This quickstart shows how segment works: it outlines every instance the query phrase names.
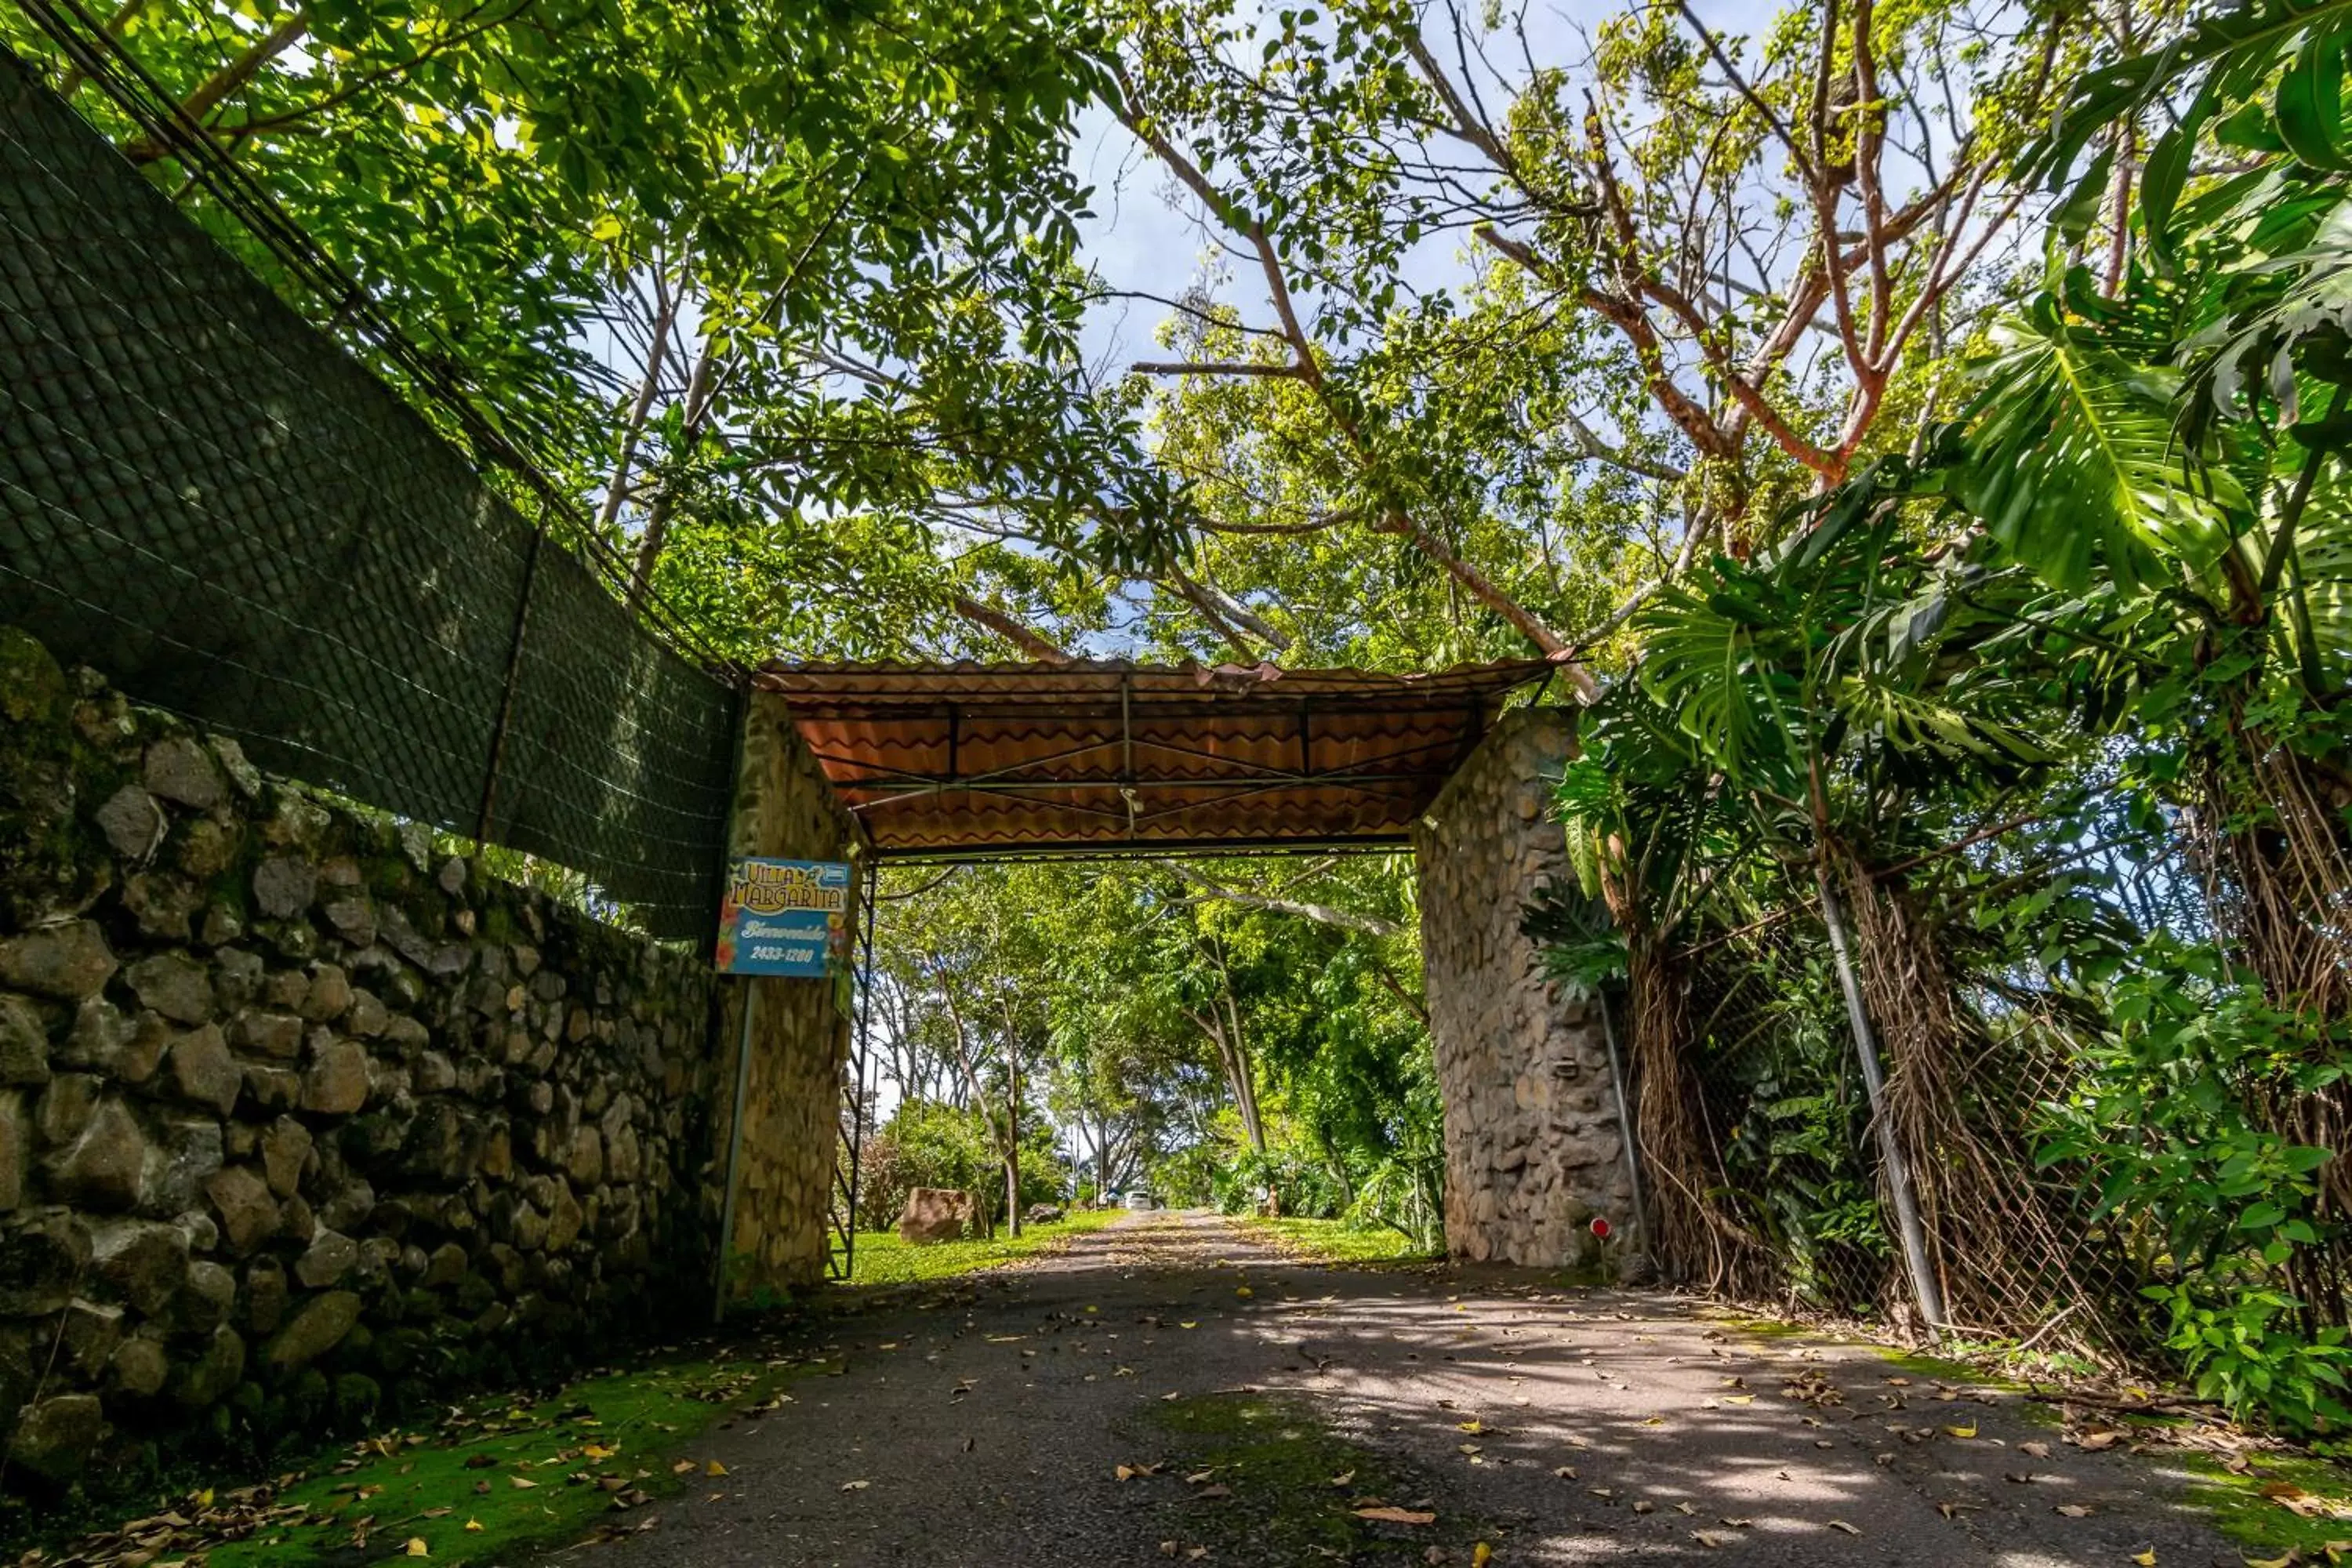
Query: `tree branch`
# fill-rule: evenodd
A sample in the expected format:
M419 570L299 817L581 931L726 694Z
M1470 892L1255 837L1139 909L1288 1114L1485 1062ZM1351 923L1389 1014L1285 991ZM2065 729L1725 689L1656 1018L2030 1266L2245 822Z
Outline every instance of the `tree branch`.
M1002 610L959 591L951 596L950 605L959 616L985 627L1020 648L1033 661L1063 666L1078 661L1074 655Z
M1228 887L1207 878L1177 861L1154 859L1151 863L1213 898L1245 907L1290 915L1383 939L1405 934L1407 928L1385 919L1317 902L1273 897Z

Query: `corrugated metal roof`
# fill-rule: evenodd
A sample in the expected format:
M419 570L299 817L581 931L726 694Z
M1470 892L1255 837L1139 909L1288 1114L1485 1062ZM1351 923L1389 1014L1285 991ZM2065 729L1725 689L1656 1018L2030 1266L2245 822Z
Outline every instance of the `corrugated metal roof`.
M1188 847L1398 842L1492 722L1506 694L1550 672L1548 662L1524 659L1410 676L1341 669L1283 671L1272 666L1172 668L1124 663L767 665L754 678L759 689L780 694L827 774L884 856L1183 849Z

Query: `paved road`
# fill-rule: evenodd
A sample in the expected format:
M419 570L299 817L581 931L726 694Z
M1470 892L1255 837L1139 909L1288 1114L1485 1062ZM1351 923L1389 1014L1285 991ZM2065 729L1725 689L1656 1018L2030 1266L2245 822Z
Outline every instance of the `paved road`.
M656 1529L561 1558L623 1565L1005 1564L1471 1563L1485 1542L1496 1566L1612 1561L1817 1564L2124 1565L2152 1549L2161 1568L2243 1561L2178 1500L2178 1482L2141 1458L2072 1447L2012 1397L1908 1380L1868 1350L1726 1331L1667 1298L1316 1267L1281 1258L1209 1215L1136 1215L1049 1260L812 1326L804 1339L838 1347L845 1370L797 1383L793 1403L696 1447L727 1466L727 1480L659 1505ZM1273 1444L1241 1461L1200 1431L1268 1421ZM1265 1468L1292 1452L1316 1478L1269 1498ZM1436 1516L1428 1523L1361 1523L1353 1510L1379 1505Z

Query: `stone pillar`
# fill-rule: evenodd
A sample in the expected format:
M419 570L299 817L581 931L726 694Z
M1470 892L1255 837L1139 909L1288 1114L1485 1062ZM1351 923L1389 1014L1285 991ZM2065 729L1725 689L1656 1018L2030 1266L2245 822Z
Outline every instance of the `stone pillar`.
M1523 908L1553 879L1573 883L1561 829L1548 814L1552 781L1570 749L1574 719L1566 709L1538 706L1507 714L1445 785L1414 832L1426 989L1444 1114L1447 1246L1454 1257L1611 1275L1636 1244L1632 1185L1603 1029L1597 1005L1570 1002L1543 973L1543 953L1520 930ZM1615 1237L1604 1246L1589 1229L1595 1216L1607 1219Z
M715 1119L713 1215L723 1202L733 1110L731 1100L744 1001L756 986L744 1130L731 1236L726 1237L730 1300L816 1285L825 1277L829 1211L845 1075L851 1049L851 980L840 974L827 979L726 979L720 1112ZM860 862L857 826L803 744L780 696L754 691L749 700L730 855ZM862 878L854 877L850 919L862 921Z

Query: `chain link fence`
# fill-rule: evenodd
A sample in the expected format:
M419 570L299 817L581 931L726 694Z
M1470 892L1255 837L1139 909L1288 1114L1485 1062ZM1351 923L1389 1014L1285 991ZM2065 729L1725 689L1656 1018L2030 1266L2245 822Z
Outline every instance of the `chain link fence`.
M718 905L739 699L733 681L689 660L627 613L554 511L528 521L421 415L189 221L13 56L0 50L0 621L23 626L66 662L89 664L131 695L236 737L259 764L397 814L557 862L587 878L594 902L624 905L651 935L703 937Z

